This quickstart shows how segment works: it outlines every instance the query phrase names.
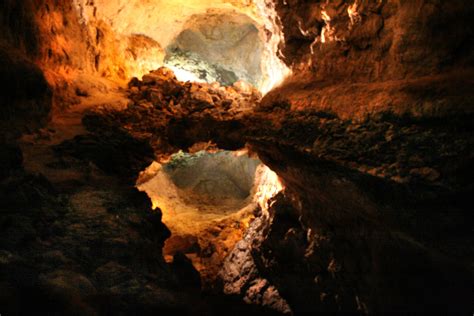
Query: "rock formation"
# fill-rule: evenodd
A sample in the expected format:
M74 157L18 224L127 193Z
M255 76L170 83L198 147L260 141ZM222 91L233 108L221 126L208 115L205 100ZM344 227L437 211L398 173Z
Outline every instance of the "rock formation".
M470 313L473 309L473 224L470 204L473 191L473 140L474 61L471 19L474 3L460 0L448 1L341 0L335 1L196 1L163 3L156 1L4 1L0 5L0 124L0 314L32 313L97 315L108 314L185 314L189 315L347 313L363 314L406 313ZM171 263L163 258L163 247L172 232L162 223L162 209L153 209L149 198L135 187L138 175L155 161L163 162L179 151L245 150L277 174L274 190L246 213L246 221L228 219L199 236L174 237L175 246L186 253L175 251ZM162 66L168 59L199 57L193 65L205 65L228 77L220 83L180 82L173 71ZM186 34L208 43L223 36L234 35L221 47L229 59L193 47ZM216 22L215 12L230 12L250 32L241 38L229 24ZM196 261L190 254L205 258L206 270L195 266ZM288 71L279 56L293 72L280 86L274 86ZM189 52L169 57L172 47ZM255 79L256 88L239 79Z

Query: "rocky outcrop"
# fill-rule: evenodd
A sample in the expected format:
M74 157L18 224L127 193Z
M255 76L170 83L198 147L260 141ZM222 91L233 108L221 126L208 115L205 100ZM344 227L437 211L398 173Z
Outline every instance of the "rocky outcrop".
M343 118L362 117L370 113L389 111L399 114L408 113L421 116L439 116L462 112L472 112L473 82L472 27L467 25L474 8L472 4L464 1L456 1L448 3L433 3L429 1L418 0L409 2L387 1L335 1L330 3L301 1L278 2L277 9L282 20L286 43L284 54L288 63L295 65L294 77L267 97L268 102L287 100L294 109L309 108L331 112Z
M125 111L117 111L105 108L93 110L84 117L84 124L91 130L102 129L106 126L117 126L126 130L136 138L149 142L155 153L164 157L177 151L181 148L187 148L199 142L206 142L210 139L218 143L221 148L235 149L242 148L244 144L239 135L240 125L236 120L246 112L252 109L261 96L256 89L242 82L238 82L231 87L222 87L218 84L190 83L185 83L177 81L172 71L166 68L161 68L144 76L142 81L135 78L129 84L129 90L131 102Z
M177 279L174 269L164 262L161 251L164 241L169 235L169 231L161 221L161 211L151 211L151 204L147 196L116 177L125 166L117 167L122 161L115 163L116 168L107 169L111 175L106 176L88 161L95 161L80 143L69 142L61 148L74 148L74 151L58 151L53 161L45 162L39 156L37 163L49 163L61 176L49 179L42 175L30 174L23 169L20 149L13 146L2 148L2 165L10 167L8 173L3 173L0 182L0 227L0 269L1 273L0 298L2 312L26 314L30 312L91 315L122 312L130 313L139 307L143 313L161 312L176 313L189 313L177 303L187 301L187 294L177 292L182 281ZM102 141L100 151L113 153L113 146L106 146L107 141ZM80 150L85 152L86 156L73 157Z
M239 297L249 304L259 305L278 312L282 314L292 314L292 310L285 299L282 298L277 288L267 279L269 274L266 268L266 263L262 261L262 246L268 238L273 227L278 225L274 225L275 214L274 209L270 208L269 212L259 209L256 213L257 217L252 221L243 238L235 246L231 253L226 257L222 268L219 274L220 279L223 284L223 292L228 295L233 295ZM279 200L283 199L282 194L274 199Z

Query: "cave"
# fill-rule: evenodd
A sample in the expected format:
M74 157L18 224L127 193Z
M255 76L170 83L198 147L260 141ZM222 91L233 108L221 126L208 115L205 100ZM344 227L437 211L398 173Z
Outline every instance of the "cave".
M255 23L247 15L230 12L211 11L202 14L193 16L185 23L183 29L166 49L166 54L164 60L164 65L173 70L179 80L184 81L191 77L193 81L200 81L210 83L217 82L222 85L227 86L232 85L239 80L243 80L255 86L259 85L262 80L261 65L264 45L259 36L259 31Z
M0 11L0 315L172 315L467 314L474 310L474 240L472 208L474 157L474 81L473 2L458 0L449 1L347 0L332 1L286 0L64 0L3 0Z
M219 237L223 226L238 224L238 231L242 230L256 206L254 199L258 184L255 176L260 162L256 159L250 158L245 155L237 155L232 152L222 151L215 153L210 153L205 150L192 154L180 152L171 156L170 161L162 165L154 163L143 172L138 181L138 189L146 192L152 201L154 207L158 207L163 213L162 222L172 231L172 236L165 241L164 255L170 257L179 251L188 254L193 254L200 258L201 251L206 256L212 256L218 245L212 242L214 234ZM241 237L239 233L236 237L232 235L227 238L223 237L222 241L232 242L232 238ZM234 233L235 229L230 230Z

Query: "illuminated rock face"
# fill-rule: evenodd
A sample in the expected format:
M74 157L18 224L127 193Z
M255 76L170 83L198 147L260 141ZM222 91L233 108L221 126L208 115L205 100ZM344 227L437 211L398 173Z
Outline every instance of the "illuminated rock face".
M287 63L293 63L295 76L268 96L268 102L290 100L292 109L314 109L328 111L345 118L360 118L370 114L389 111L401 115L406 113L418 116L441 116L458 112L472 113L473 88L465 83L472 78L474 64L471 20L474 10L474 3L460 0L436 4L425 0L401 1L314 1L296 0L277 3L277 11L282 21L286 44L283 50Z
M231 84L240 79L255 85L261 92L267 92L288 74L289 70L278 57L278 45L283 39L274 8L271 4L260 0L256 1L98 1L93 2L77 0L75 4L81 22L94 39L98 31L106 34L105 38L109 43L98 52L100 63L106 64L109 69L104 75L123 77L141 76L163 65L163 60L147 52L141 56L129 56L130 49L123 43L130 37L138 34L145 35L167 50L166 66L174 68L180 80L201 80L209 82L217 81L223 84ZM188 75L181 75L180 71Z
M172 241L219 263L231 249L220 274L226 292L237 295L245 301L283 312L305 313L338 312L378 314L393 312L472 312L472 210L473 90L472 1L320 1L292 0L275 2L205 1L106 1L4 0L0 5L0 45L4 83L2 114L26 130L45 123L51 105L50 92L42 75L52 86L57 104L67 108L85 100L97 108L84 117L78 112L69 112L75 123L54 124L17 144L0 145L2 164L0 233L4 250L0 251L0 304L42 301L37 310L57 308L62 315L83 310L86 315L110 306L113 314L136 313L136 307L152 314L185 311L195 315L196 298L182 297L186 290L179 277L189 278L196 286L196 273L183 256L177 255L173 270L163 259L161 250L169 232L162 224L161 211L151 212L147 198L132 189L136 175L156 158L187 149L199 142L213 142L220 148L235 150L248 145L277 175L271 176L270 192L285 191L269 201L267 212L251 212L255 222L221 221L204 233L205 239L218 234L233 242L213 247L187 235ZM118 110L99 107L105 101L87 97L88 89L75 90L78 78L92 88L98 76L122 81L162 64L169 46L191 50L201 64L225 63L196 42L215 48L213 28L197 28L208 9L248 16L263 46L262 79L280 79L283 72L274 48L281 38L271 22L281 18L284 28L286 62L294 68L294 76L259 103L260 94L240 82L231 87L177 82L172 73L161 70L132 81L127 89L128 105ZM219 315L232 313L232 305L214 313ZM236 64L241 57L223 48ZM46 298L65 293L50 304ZM198 186L198 192L209 192L208 186ZM38 296L16 300L24 293ZM275 4L279 16L269 9ZM61 115L65 108L55 107ZM30 175L43 172L46 177Z
M206 13L192 16L185 25L183 30L167 48L167 57L164 64L169 67L185 69L188 65L188 71L195 73L198 78L200 73L207 74L211 71L215 74L208 79L200 78L210 83L215 81L228 86L240 79L257 86L262 82L262 59L264 46L255 22L247 16L234 11L208 10ZM197 65L192 66L190 62L193 58L177 58L178 53L182 55L191 54L196 61L202 61L208 64L208 67ZM173 58L177 61L173 65Z
M139 179L139 188L148 194L156 207L162 209L165 223L176 233L198 233L202 230L201 225L212 225L212 221L224 218L229 215L240 210L249 204L253 202L253 191L256 169L260 161L244 156L236 156L231 152L209 153L203 151L193 154L178 153L172 156L170 162L162 165L155 172L153 178L145 181ZM145 171L146 179L150 176ZM157 169L153 165L151 169Z
M209 79L231 84L240 79L253 83L261 92L266 93L288 74L289 70L278 57L278 44L284 40L273 4L262 0L248 1L121 1L99 1L71 0L60 4L52 0L24 1L4 1L0 23L5 30L0 37L1 42L19 49L40 66L53 89L59 92L56 96L64 99L74 97L74 84L85 75L88 81L92 81L91 77L103 77L124 83L133 76L139 77L164 65L165 50L173 43L198 56L198 60L220 71L218 75L211 75ZM205 36L204 46L188 43L178 43L188 31ZM217 13L214 25L204 23L203 18ZM226 45L216 44L220 39L212 37L220 33Z
M239 199L243 200L249 197L253 186L255 172L259 161L245 156L236 157L230 152L211 153L199 152L194 155L190 155L181 159L178 157L174 159L174 164L168 164L164 170L171 178L176 185L183 190L190 190L196 194L200 194L210 198L210 200L218 203L219 199Z

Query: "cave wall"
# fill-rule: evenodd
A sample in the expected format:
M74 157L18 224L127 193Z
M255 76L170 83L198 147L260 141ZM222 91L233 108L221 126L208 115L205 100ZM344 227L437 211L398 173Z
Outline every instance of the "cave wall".
M470 265L472 257L468 239L471 221L466 221L471 211L453 202L460 194L446 192L433 186L405 186L342 167L339 163L296 151L291 147L264 142L256 142L252 144L262 161L278 173L286 188L284 196L278 196L269 208L270 220L266 221L263 238L250 228L247 238L258 242L252 249L256 277L240 276L229 285L242 284L243 295L261 275L276 287L292 308L296 315L308 313L331 312L370 314L399 313L413 312L417 313L436 312L456 313L469 310L472 306L472 291L470 287L473 277ZM236 248L226 267L227 271L238 265L246 249ZM258 297L251 297L251 301L258 302Z
M472 99L473 31L468 20L474 9L472 3L458 0L453 2L431 1L356 1L353 16L349 15L348 9L353 7L353 1L337 1L327 4L323 1L275 1L276 9L283 25L285 43L281 47L287 63L295 68L294 75L281 87L269 95L264 103L288 101L294 109L313 108L327 110L345 118L357 118L371 113L390 111L401 114L440 116L460 112L470 112ZM175 23L160 23L176 15L176 6L161 3L152 7L160 18L154 22L152 12L143 11L149 5L145 3L133 3L124 10L120 10L124 3L106 2L88 3L81 1L58 3L52 0L32 1L8 1L1 3L0 24L3 30L0 40L4 49L14 47L42 69L48 82L60 96L74 97L74 82L81 73L97 74L122 81L134 73L143 73L144 69L162 62L163 46L167 45L186 22L184 18ZM213 5L223 8L235 8L258 20L258 14L250 4L224 1ZM189 14L204 12L210 3L192 3L182 7ZM147 42L148 47L143 51L137 48L136 42ZM139 39L132 37L137 31L152 37ZM322 33L326 29L326 41L314 41ZM139 19L128 19L129 14L138 14ZM143 65L137 65L137 59L144 59Z
M198 58L222 69L218 74L221 83L231 84L238 80L243 80L257 87L261 84L262 79L263 62L262 57L264 45L255 21L245 15L232 10L215 10L209 10L203 14L191 16L185 25L183 30L167 48L169 56L173 57L173 50L177 50L180 52L192 52Z
M251 115L246 123L239 122L227 129L219 125L208 133L214 126L201 119L199 131L207 137L221 133L224 140L234 136L230 143L239 149L245 141L266 138L269 144L254 144L254 149L266 164L278 172L295 200L276 207L275 216L289 217L271 229L260 254L260 269L272 271L272 280L292 305L303 310L378 312L393 310L404 312L414 306L421 312L428 301L430 310L449 310L452 306L469 311L472 271L464 271L472 261L472 254L464 255L470 246L469 222L461 225L469 211L451 203L461 198L459 204L471 196L472 186L460 191L459 175L468 174L472 161L467 127L459 135L447 129L442 138L434 132L441 126L455 125L448 115L462 115L472 109L472 27L468 24L473 4L463 1L448 2L415 0L366 2L358 8L360 18L349 28L351 19L346 14L349 1L335 1L325 9L331 18L333 41L318 42L313 46L314 54L310 55L310 45L327 23L321 13L322 2L292 1L278 2L277 8L285 28L287 61L295 66L295 76L266 97L260 110L275 110ZM4 1L1 5L1 49L3 94L10 98L1 104L22 129L46 121L52 102L50 85L57 94L65 96L71 81L79 73L114 75L123 72L106 61L121 59L112 51L101 51L100 47L114 49L117 41L109 27L97 21L84 28L72 5L46 1ZM437 162L424 161L424 155L379 151L382 143L399 142L431 154L430 147L444 148L451 136L460 141L461 153L453 153L450 147L443 159L450 160L441 171L440 181L434 176L433 181L404 183L394 180L399 174L379 174L372 166L387 172L387 166L369 165L370 169L354 170L366 164L358 154L351 158L354 143L344 144L352 132L356 134L359 153L367 153L365 161L395 165L394 169L406 169L413 179L428 166L427 178L431 178ZM418 115L421 119L436 115L442 120L429 126L422 140L406 141L403 134L418 134L417 123L372 131L369 122L359 125L342 122L330 123L338 117L354 120L365 115L385 111ZM189 126L178 122L170 138L175 141L194 133ZM15 166L20 159L15 148L8 157ZM306 38L297 27L300 21L302 30L314 28ZM291 117L299 110L317 110L312 113ZM291 149L285 150L273 145L283 141ZM454 158L463 168L451 165ZM313 126L328 121L319 130ZM424 140L433 138L441 141L433 143ZM17 96L12 90L27 92ZM251 127L245 135L242 126ZM286 118L276 124L278 116ZM299 148L304 154L292 152ZM312 305L315 296L321 298ZM187 135L181 135L185 126ZM397 140L400 130L403 137Z
M71 97L75 94L71 85L78 71L91 71L93 66L89 43L89 38L80 24L75 10L72 3L60 3L48 0L40 1L3 1L0 5L0 48L2 59L1 67L2 95L2 118L9 119L5 126L5 134L16 134L20 132L31 131L45 124L50 117L54 104L61 106L63 100L68 99L72 104Z
M439 116L460 111L472 112L473 35L473 29L469 21L474 9L472 2L460 1L383 1L333 1L328 4L324 1L277 1L277 10L284 26L285 44L283 51L287 63L292 64L298 71L279 89L267 97L268 102L287 99L294 109L311 108L327 110L346 118L360 117L371 113L388 111L400 114L406 114ZM320 39L323 32L326 40ZM350 9L357 13L349 14Z
M2 99L2 106L9 108L2 114L14 120L5 126L5 130L26 131L42 126L51 116L52 111L60 112L72 105L80 102L78 96L86 94L95 89L107 89L99 78L106 78L121 84L127 81L133 72L154 68L155 64L163 62L164 51L157 42L144 35L119 36L106 21L91 16L85 24L83 9L74 1L61 2L50 0L35 1L23 0L21 1L5 1L0 4L0 49L2 53ZM90 10L97 10L93 3L88 3ZM33 97L29 91L35 90ZM27 105L24 100L29 100Z
M31 131L43 126L49 118L52 105L52 92L40 68L19 52L10 48L5 50L0 46L0 131L0 143L7 142L17 137L20 133Z
M244 13L252 17L258 16L252 4L238 1L202 2L203 1L184 2L116 1L69 1L59 2L52 0L35 1L31 0L12 1L8 0L0 3L0 26L2 30L0 37L1 49L8 55L29 60L30 65L39 67L54 93L51 107L60 111L70 105L79 102L77 94L97 88L99 78L106 78L122 84L134 76L140 77L148 71L162 66L165 53L164 49L184 27L189 17L195 14L203 14L210 7ZM5 74L4 82L10 80Z
M199 29L199 33L207 33L205 43L212 39L221 42L235 42L236 46L223 52L221 45L214 45L205 57L204 61L226 69L231 65L233 72L244 69L238 73L246 80L253 79L246 76L246 72L253 72L252 67L257 67L257 75L260 71L263 77L252 81L265 94L280 81L289 71L285 64L277 57L277 46L282 37L272 1L256 0L249 1L233 0L207 1L188 0L162 1L158 0L150 1L133 0L101 1L90 2L83 0L79 0L75 2L84 23L90 26L97 20L105 22L118 37L127 37L134 34L144 34L158 43L163 49L180 40L178 38L184 31L193 32ZM243 35L242 41L238 40L229 25L243 23L245 21L257 29L257 34ZM250 54L238 49L238 44L249 48L245 41L264 44L258 47ZM221 12L240 18L225 17L226 23L222 23L217 19L210 19L214 14ZM132 67L128 74L139 78L150 69L138 71ZM198 16L205 16L206 31L202 26ZM152 69L156 69L163 65L159 60L155 60ZM249 57L249 64L242 65L240 61L244 57ZM200 48L190 53L200 54L204 51ZM148 55L135 60L139 62L144 59L150 59ZM220 57L219 53L225 53L226 58ZM235 55L242 55L239 60ZM261 60L255 61L255 56Z
M272 132L257 132L265 135L262 141L249 136L249 141L264 163L279 175L286 186L287 200L274 203L273 226L255 255L257 268L279 291L297 313L329 311L354 312L360 313L466 311L471 308L472 252L465 240L472 239L467 198L472 195L472 181L464 177L472 168L472 133L473 73L472 26L468 24L474 4L463 1L415 1L277 1L277 9L284 25L286 62L293 65L294 74L281 85L265 96L259 109L262 113L251 120L270 120L273 125ZM444 162L445 154L436 150L452 146L452 155ZM394 176L389 166L407 169ZM348 15L355 2L357 15ZM411 129L410 137L397 138ZM351 141L353 133L358 134L356 144ZM387 158L395 164L383 166ZM386 126L383 131L369 126ZM377 168L361 167L366 163Z

